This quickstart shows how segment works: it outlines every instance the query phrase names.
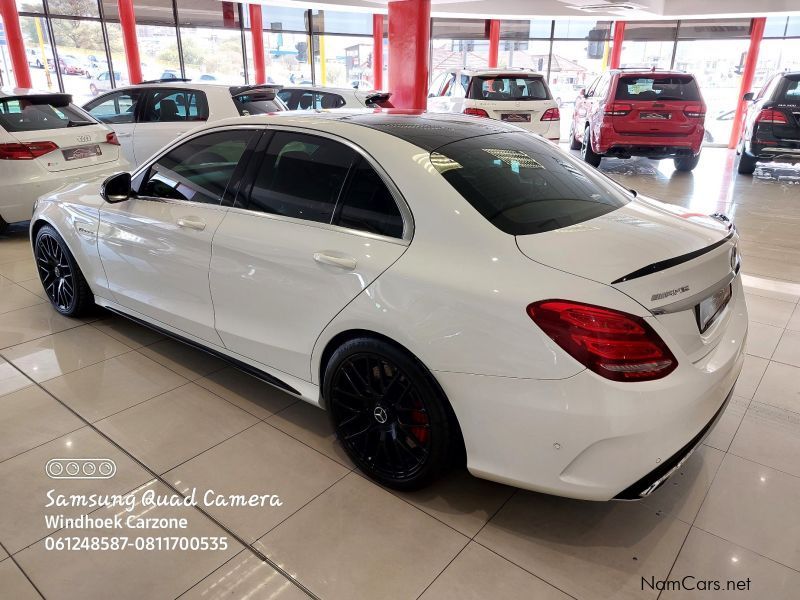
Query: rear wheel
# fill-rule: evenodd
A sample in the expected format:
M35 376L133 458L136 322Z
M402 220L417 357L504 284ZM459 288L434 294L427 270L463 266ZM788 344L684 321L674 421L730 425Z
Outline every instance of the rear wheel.
M739 174L751 175L754 173L757 163L756 159L752 155L748 154L745 150L742 150L738 160L737 170Z
M359 338L344 343L331 356L324 374L323 390L330 418L338 438L349 456L365 474L382 484L396 489L407 490L423 487L438 477L449 464L458 439L457 428L452 421L441 393L425 368L414 358L401 349L387 342L371 338Z
M570 128L569 138L570 142L570 146L569 146L571 150L577 150L581 149L581 142L576 139L575 132L575 126L573 122Z
M602 157L594 152L591 146L590 131L590 127L587 125L584 132L584 136L581 145L581 156L585 162L595 167L599 166Z
M683 157L677 157L673 158L675 169L679 171L686 172L692 171L697 165L700 159L700 155L699 154L695 156Z
M94 305L92 292L73 257L60 235L50 225L45 225L37 233L34 245L34 254L38 272L45 292L54 308L63 315L70 317L78 317L89 311Z

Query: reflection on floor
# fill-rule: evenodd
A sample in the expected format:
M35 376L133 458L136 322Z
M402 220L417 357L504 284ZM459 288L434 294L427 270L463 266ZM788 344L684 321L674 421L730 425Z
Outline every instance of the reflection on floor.
M332 437L325 414L191 349L106 313L85 322L60 318L43 300L23 228L0 240L0 594L4 598L209 598L440 599L730 597L769 600L797 598L800 581L800 312L800 170L762 167L751 177L735 175L732 153L708 149L694 174L675 173L670 162L605 160L601 169L627 187L700 213L725 212L734 218L742 236L743 262L751 319L747 359L731 405L703 447L663 489L641 503L592 503L564 500L492 484L458 471L431 489L411 494L390 493L359 476ZM142 535L227 537L227 549L211 551L49 551L52 542L70 533L44 522L46 491L55 488L59 494L134 492L139 501L149 494L214 490L216 494L278 494L281 507L160 507L64 509L67 516L186 517L187 529L150 530ZM45 462L54 457L103 457L115 460L118 473L108 480L54 482L45 475ZM659 592L659 581L687 577L719 581L723 592ZM86 536L136 535L133 530L86 529ZM749 590L725 594L727 580L741 581Z

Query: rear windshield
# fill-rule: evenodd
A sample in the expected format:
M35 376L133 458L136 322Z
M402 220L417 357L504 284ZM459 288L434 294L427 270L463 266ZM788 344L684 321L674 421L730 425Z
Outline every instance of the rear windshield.
M699 101L700 97L695 79L691 76L676 76L672 75L664 76L652 75L654 76L621 76L617 85L616 100L666 100Z
M495 76L477 76L473 78L470 87L468 97L472 99L498 101L541 100L546 100L550 98L547 88L542 77L532 76L506 75L499 75Z
M19 98L6 98L0 99L0 126L8 132L18 132L47 130L90 125L97 123L92 118L74 105L57 101L52 103L45 98L23 97Z
M442 146L431 154L431 162L439 172L475 209L494 225L508 234L521 235L540 233L570 226L607 214L628 203L632 196L594 169L561 151L551 144L524 133L501 133L469 138Z
M775 95L775 101L782 104L800 105L800 75L797 76L785 77L782 86Z
M244 94L233 97L234 103L240 115L245 116L259 114L263 114L287 110L286 105L276 96L255 93L253 94Z

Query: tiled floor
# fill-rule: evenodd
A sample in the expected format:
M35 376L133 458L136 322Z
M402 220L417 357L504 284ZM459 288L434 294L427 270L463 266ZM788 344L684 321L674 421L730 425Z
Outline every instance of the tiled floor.
M800 171L761 168L753 179L732 174L733 156L724 150L707 150L695 174L675 173L667 161L609 161L604 170L628 187L701 213L726 212L734 218L742 236L746 288L751 318L747 360L732 403L704 445L665 487L641 503L594 503L566 500L512 489L455 472L429 490L402 494L390 492L361 477L333 438L325 414L203 354L107 313L81 322L62 318L43 300L22 227L0 241L0 598L122 598L393 599L735 598L771 600L800 598L800 191ZM70 532L44 520L48 489L63 494L122 494L132 491L140 501L150 494L189 494L192 488L217 494L277 494L283 504L272 507L93 507L61 509L69 517L185 517L187 527L155 531L158 536L226 536L227 548L213 551L57 551L49 544ZM101 457L115 460L118 472L110 479L52 481L45 473L45 462L54 457ZM749 592L658 592L642 582L689 577L701 580L750 580ZM78 529L90 536L132 535L130 530Z

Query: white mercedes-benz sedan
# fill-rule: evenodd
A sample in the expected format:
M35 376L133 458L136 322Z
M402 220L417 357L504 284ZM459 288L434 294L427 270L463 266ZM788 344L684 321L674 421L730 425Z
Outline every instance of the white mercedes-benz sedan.
M88 182L39 200L30 231L43 287L58 312L76 317L96 303L228 360L289 393L328 410L339 440L357 466L380 483L405 490L427 484L464 455L470 472L480 477L557 495L596 500L641 498L656 489L691 454L724 410L741 369L748 322L734 225L723 216L705 217L637 196L547 141L508 124L466 116L403 111L331 112L236 117L201 128L167 147L132 173Z

